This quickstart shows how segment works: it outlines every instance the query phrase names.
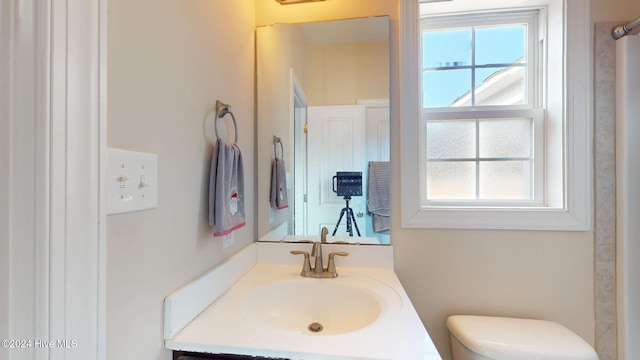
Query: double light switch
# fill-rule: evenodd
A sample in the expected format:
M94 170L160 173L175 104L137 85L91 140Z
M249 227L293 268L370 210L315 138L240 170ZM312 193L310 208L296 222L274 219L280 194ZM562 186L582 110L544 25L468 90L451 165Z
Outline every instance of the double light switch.
M158 185L157 181L158 175L157 155L116 149L108 149L107 190L107 213L111 215L157 208L158 204Z

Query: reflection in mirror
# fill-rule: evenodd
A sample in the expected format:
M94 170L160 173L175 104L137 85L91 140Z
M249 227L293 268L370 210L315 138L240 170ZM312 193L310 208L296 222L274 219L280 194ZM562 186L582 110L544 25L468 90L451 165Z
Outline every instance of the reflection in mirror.
M259 27L256 32L257 56L257 137L258 241L318 241L322 227L329 228L328 242L344 242L366 244L389 244L390 213L389 159L389 22L387 16L296 24L281 24Z

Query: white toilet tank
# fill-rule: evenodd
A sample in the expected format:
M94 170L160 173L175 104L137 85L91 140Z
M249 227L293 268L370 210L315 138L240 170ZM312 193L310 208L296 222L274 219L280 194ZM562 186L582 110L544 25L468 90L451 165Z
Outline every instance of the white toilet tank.
M568 329L556 323L550 321L484 316L453 315L447 319L447 326L451 335L452 348L454 360L598 360L598 356L592 347L583 339Z

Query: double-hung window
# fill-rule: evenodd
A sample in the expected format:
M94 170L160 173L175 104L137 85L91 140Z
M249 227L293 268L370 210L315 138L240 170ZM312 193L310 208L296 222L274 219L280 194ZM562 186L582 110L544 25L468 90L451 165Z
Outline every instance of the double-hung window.
M401 0L400 93L402 227L439 228L585 230L591 227L591 73L588 0L514 0L507 2L495 0L461 0L418 4L419 0Z
M544 16L542 8L499 12L425 17L421 18L422 58L422 100L421 129L425 132L421 148L426 151L420 181L426 185L422 194L423 204L437 206L539 206L544 203L544 134L544 112L541 89L544 70L543 34L539 29L540 18Z

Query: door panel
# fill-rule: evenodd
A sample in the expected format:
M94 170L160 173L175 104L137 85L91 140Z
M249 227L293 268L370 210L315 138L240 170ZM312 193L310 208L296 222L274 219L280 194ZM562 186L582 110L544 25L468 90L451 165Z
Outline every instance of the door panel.
M340 217L341 211L346 205L345 198L337 196L333 189L333 177L338 171L361 172L366 176L365 133L365 107L361 105L341 105L337 106L308 106L308 183L309 235L319 235L321 227L326 226L331 234L336 226ZM366 236L366 202L364 196L353 196L348 205L353 209L353 213L361 236ZM340 222L336 236L347 236L346 229L347 220L345 215ZM358 236L354 225L353 236Z

